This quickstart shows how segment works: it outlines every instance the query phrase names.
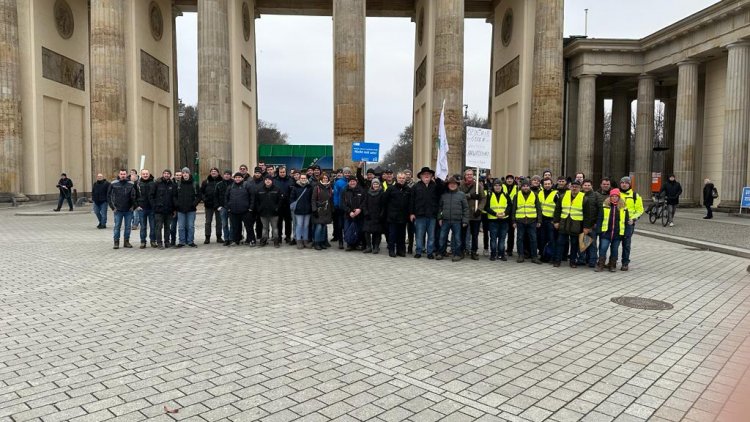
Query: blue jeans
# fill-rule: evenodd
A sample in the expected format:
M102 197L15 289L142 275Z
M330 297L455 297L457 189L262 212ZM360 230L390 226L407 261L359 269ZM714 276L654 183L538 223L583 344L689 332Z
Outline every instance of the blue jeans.
M142 226L140 230L140 239L141 243L146 243L147 228L148 226L148 232L149 238L151 242L155 242L156 238L155 233L155 215L153 210L143 209L137 212L140 214L140 221L142 222Z
M415 254L422 254L425 250L425 235L427 235L426 252L428 255L434 253L434 237L436 222L436 218L421 217L417 217L415 221L416 247Z
M481 224L481 220L470 220L468 227L462 228L463 236L463 248L465 252L478 253L478 237Z
M635 228L635 223L632 225L627 225L626 223L624 236L621 243L622 243L623 252L622 255L622 265L629 265L630 260L631 246L632 238Z
M489 227L489 243L491 255L497 257L501 257L505 256L505 246L509 223L509 219L491 219L488 221Z
M530 242L529 249L532 259L537 257L537 240L536 221L528 223L516 222L517 250L520 258L523 258L524 248L524 239L527 234Z
M561 260L561 255L563 255L565 250L570 252L568 257L571 264L576 264L579 252L578 235L569 235L565 233L559 233L557 247L555 250L555 255L553 261L559 263Z
M92 210L99 222L99 225L105 226L107 222L108 206L107 201L99 203L93 203Z
M451 242L451 247L453 256L460 256L462 253L462 225L461 221L446 221L448 220L442 222L440 233L440 253L445 255L447 248L448 232L452 231Z
M131 224L133 212L131 211L118 211L114 210L114 217L115 223L113 231L113 238L115 241L119 241L121 228L124 219L125 224L124 235L124 239L129 241L130 236L131 232Z
M194 210L189 212L177 212L177 223L179 235L179 244L185 245L186 244L194 244L195 225L196 213Z
M621 241L621 237L616 235L611 240L608 234L607 235L599 237L599 247L598 249L599 257L606 259L607 253L608 248L610 252L610 262L616 263L618 259L618 251Z
M551 259L555 255L556 243L555 236L555 232L552 220L544 219L542 223L541 230L541 237L538 241L539 248L538 248L541 252L542 258L544 258L544 250L548 244L551 246L552 256L548 256L546 259Z
M132 221L132 225L136 227L139 226L140 222L140 216L138 212L133 212L132 215L131 219Z
M296 222L295 233L295 240L300 241L309 241L309 230L310 224L311 214L301 215L294 214L294 221Z
M228 212L226 208L222 208L220 212L220 217L223 234L223 240L228 241L232 240L229 224L229 219Z
M314 227L314 241L318 243L324 243L326 242L328 237L327 230L327 225L325 224L315 224Z

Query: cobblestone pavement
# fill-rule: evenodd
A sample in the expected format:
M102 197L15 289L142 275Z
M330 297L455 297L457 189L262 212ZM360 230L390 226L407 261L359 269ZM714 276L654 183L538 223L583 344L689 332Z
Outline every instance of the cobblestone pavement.
M705 209L699 208L680 208L675 215L675 227L662 227L660 220L654 224L650 224L647 216L642 217L639 223L643 230L693 239L741 248L750 249L750 218L739 217L720 212L714 212L714 219L704 221Z
M481 420L700 421L733 419L726 397L747 401L736 387L750 378L750 279L746 260L637 236L630 272L605 273L512 262L467 261L455 263L327 251L201 245L197 248L111 250L111 230L96 230L94 216L18 217L10 210L0 210L0 239L3 260L0 275L0 421L195 420L268 421L303 420ZM673 311L643 311L612 304L614 296L640 296L674 303Z

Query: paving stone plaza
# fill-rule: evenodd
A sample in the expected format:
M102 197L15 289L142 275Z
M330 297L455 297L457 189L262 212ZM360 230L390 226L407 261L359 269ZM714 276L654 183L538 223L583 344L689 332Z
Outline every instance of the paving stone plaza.
M0 289L0 421L194 420L199 421L371 420L672 421L747 420L730 408L750 378L750 278L748 260L639 236L635 238L630 272L598 273L589 270L485 260L454 263L328 251L199 245L198 249L111 250L111 230L97 230L94 216L86 213L45 217L16 216L13 209L0 210L0 242L4 245ZM609 301L621 295L663 300L675 305L671 311L633 310Z

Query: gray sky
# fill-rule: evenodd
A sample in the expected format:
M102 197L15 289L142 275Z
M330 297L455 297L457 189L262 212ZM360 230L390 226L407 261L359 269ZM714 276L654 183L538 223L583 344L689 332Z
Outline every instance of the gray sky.
M332 17L308 17L263 15L256 23L259 118L276 124L281 131L288 133L292 144L331 144L333 135L333 98ZM411 122L414 62L414 23L405 18L368 18L366 32L366 142L381 142L381 155L396 141L399 133ZM584 9L588 8L588 36L599 38L641 38L713 4L714 0L565 0L564 35L582 35L584 31ZM487 116L491 27L484 20L466 19L465 27L464 103L469 105L469 112ZM177 19L177 47L180 97L188 104L197 104L197 14L187 13Z

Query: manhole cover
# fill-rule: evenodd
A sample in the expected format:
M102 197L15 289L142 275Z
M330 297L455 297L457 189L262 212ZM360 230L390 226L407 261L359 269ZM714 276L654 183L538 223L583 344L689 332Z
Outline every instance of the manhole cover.
M636 309L653 310L668 310L673 309L673 305L667 302L652 299L636 297L615 297L610 300L617 304Z

